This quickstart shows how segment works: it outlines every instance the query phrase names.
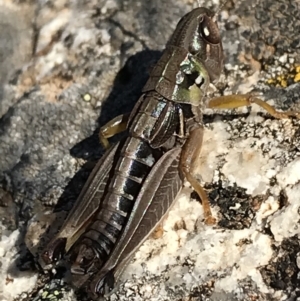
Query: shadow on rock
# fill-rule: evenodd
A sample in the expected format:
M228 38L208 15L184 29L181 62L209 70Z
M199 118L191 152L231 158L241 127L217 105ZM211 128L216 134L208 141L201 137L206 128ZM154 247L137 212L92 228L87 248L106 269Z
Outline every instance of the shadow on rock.
M148 78L150 69L160 57L160 52L145 50L129 58L125 65L119 72L115 79L111 93L102 105L101 113L98 119L98 127L91 136L83 140L77 144L70 150L70 154L75 158L88 160L68 183L60 197L52 212L46 212L44 206L41 207L40 217L31 219L26 235L21 235L18 241L18 245L25 248L24 240L27 246L36 257L40 255L45 246L61 226L67 214L70 210L84 185L96 162L102 155L104 151L99 142L98 134L100 128L110 120L118 115L130 112L141 94L141 90ZM11 264L10 272L16 277L19 277L15 272L16 264L20 270L33 270L32 258L26 250L20 252L20 256L17 261ZM112 143L120 139L125 133L117 135L110 140ZM38 242L32 243L38 236ZM84 154L92 154L85 157Z

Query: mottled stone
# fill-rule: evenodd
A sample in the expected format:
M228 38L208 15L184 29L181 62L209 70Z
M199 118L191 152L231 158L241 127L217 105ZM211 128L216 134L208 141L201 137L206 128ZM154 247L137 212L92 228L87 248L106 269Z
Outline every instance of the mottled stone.
M76 300L65 266L47 271L43 274L34 267L35 262L25 245L36 255L46 239L47 223L55 216L45 214L53 209L62 215L71 208L90 172L93 164L103 152L98 140L99 127L115 116L130 111L137 99L151 69L181 16L197 5L197 1L125 1L121 0L75 1L7 1L0 1L0 166L0 299L10 301L14 299L39 301ZM255 105L228 112L207 110L204 120L206 126L202 153L197 170L203 185L208 192L218 222L214 227L204 225L202 205L189 188L184 188L166 220L162 237L145 241L124 273L120 287L110 296L109 300L194 300L296 300L299 296L299 166L300 140L299 121L295 119L275 120L260 108ZM268 85L270 78L277 77L299 62L299 1L242 0L227 3L218 16L226 56L225 71L213 93L230 94L254 91L281 110L299 107L300 85L295 78L285 86ZM205 1L207 7L219 5L219 1ZM83 300L87 297L85 293L76 299Z

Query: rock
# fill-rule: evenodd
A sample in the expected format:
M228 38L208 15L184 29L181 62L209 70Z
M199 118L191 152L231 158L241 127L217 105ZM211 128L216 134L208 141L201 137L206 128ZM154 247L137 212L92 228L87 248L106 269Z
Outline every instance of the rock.
M0 300L77 300L70 287L65 267L59 266L43 273L33 266L37 263L24 244L37 256L45 238L44 231L49 234L48 219L69 211L91 171L91 164L104 153L98 140L98 128L117 115L131 111L149 74L180 17L197 5L197 1L124 1L108 0L78 2L63 0L35 3L31 1L14 2L0 0L1 25L8 24L0 35L0 187L1 220L0 235ZM203 210L198 198L187 187L183 189L163 225L163 232L157 239L149 238L141 247L123 274L121 284L108 300L212 300L293 300L299 297L298 279L299 269L299 147L300 139L299 122L296 118L276 120L256 105L231 111L214 111L207 109L205 113L205 134L202 152L197 172L210 198L214 215L219 222L213 227L203 224ZM225 72L212 94L246 93L254 91L280 110L299 109L300 87L298 80L299 45L297 28L300 7L297 1L268 0L259 2L242 0L231 6L227 3L218 17L226 56ZM208 1L205 5L209 7L219 1ZM55 209L53 215L44 214ZM84 300L84 294L77 299Z

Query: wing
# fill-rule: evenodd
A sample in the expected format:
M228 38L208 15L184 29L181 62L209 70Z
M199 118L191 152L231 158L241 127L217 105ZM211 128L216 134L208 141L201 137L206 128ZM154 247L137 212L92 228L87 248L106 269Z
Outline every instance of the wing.
M182 181L179 174L179 160L181 149L175 148L163 155L153 168L146 180L139 194L127 224L121 237L117 245L110 256L108 260L99 272L94 276L90 286L92 294L103 293L103 286L109 282L110 290L114 284L112 277L117 280L135 252L148 237L160 222L171 206L182 185Z
M84 231L93 216L98 209L101 201L105 192L106 185L108 181L112 167L113 167L115 155L119 146L119 142L117 144L109 148L96 165L93 170L83 188L72 209L68 215L59 232L50 242L45 249L42 255L43 260L48 264L60 258L62 254L68 251Z

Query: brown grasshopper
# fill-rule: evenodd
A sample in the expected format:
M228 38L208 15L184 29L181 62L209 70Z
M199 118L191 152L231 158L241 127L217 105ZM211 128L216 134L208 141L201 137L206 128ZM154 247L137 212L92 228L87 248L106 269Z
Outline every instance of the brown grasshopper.
M201 151L203 136L203 112L205 108L220 109L229 109L256 104L262 107L275 118L300 117L297 112L279 112L262 100L250 94L223 96L206 100L208 85L217 81L223 69L223 50L219 29L215 20L216 14L205 8L201 7L193 10L180 20L161 57L153 69L139 99L132 112L127 115L118 116L100 130L100 141L108 147L108 138L125 129L128 131L128 137L108 149L94 169L60 231L52 240L42 255L44 262L50 263L58 259L66 252L71 255L73 282L76 287L88 286L88 290L94 298L110 292L137 249L159 224L168 211L186 179L202 200L205 224L215 224L215 219L212 215L207 194L197 180L193 168L196 164Z

